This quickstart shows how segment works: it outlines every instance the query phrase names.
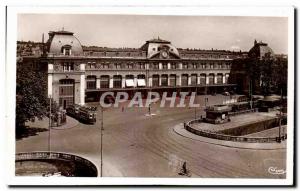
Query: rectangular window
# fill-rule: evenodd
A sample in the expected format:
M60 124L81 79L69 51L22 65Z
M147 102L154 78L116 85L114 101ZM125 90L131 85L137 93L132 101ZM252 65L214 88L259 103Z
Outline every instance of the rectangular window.
M74 71L74 63L70 63L66 62L67 63L63 63L62 66L64 72L73 71Z
M197 75L191 75L191 85L197 85Z
M87 79L87 89L96 89L96 81L90 80L89 82Z
M154 87L158 87L159 85L159 77L157 76L153 76L152 81L152 86Z
M100 82L100 87L103 88L109 88L109 77L101 77Z
M153 65L153 69L159 69L159 64L158 63L154 63Z
M176 64L174 63L171 64L171 69L176 69Z
M121 88L122 87L122 83L121 79L119 80L120 79L115 79L113 82L113 87L116 88Z
M145 64L141 63L139 65L139 69L145 69Z
M164 69L168 69L167 66L167 64L162 64L163 68Z

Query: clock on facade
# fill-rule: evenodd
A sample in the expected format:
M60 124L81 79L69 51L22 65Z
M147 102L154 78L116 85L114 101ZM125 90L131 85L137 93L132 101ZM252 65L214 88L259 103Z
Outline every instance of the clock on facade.
M161 55L162 55L163 58L167 58L168 57L168 53L166 51L162 51Z

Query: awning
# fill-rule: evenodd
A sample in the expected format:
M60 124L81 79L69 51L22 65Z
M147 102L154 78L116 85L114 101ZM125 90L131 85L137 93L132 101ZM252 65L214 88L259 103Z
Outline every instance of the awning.
M137 79L137 85L141 87L142 86L146 86L145 79Z
M126 87L134 87L134 83L133 79L126 79L125 83L126 81Z

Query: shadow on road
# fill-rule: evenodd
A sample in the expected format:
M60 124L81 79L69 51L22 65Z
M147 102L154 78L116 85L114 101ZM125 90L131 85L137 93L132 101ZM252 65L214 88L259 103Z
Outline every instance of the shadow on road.
M38 135L38 133L46 131L48 131L48 129L36 127L31 127L25 126L27 127L17 129L16 132L16 140L19 141L17 140L22 140L24 138L28 138L26 137Z

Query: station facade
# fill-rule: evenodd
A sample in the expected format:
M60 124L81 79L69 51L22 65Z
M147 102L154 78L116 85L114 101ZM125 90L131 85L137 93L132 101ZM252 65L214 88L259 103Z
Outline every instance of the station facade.
M170 92L197 91L198 94L217 93L233 90L237 85L229 82L232 63L233 59L241 59L248 55L244 52L236 52L224 50L217 50L181 49L177 48L169 41L163 40L159 38L146 41L140 48L116 48L86 47L81 45L80 41L76 38L72 32L64 31L50 31L48 40L43 47L43 52L41 56L27 56L23 57L23 65L27 62L34 62L44 67L46 71L48 84L47 89L47 95L64 108L73 103L84 105L87 101L98 101L102 93L109 91L116 92L125 91L132 95L136 91L142 92L142 95L146 95L148 91L165 92Z

